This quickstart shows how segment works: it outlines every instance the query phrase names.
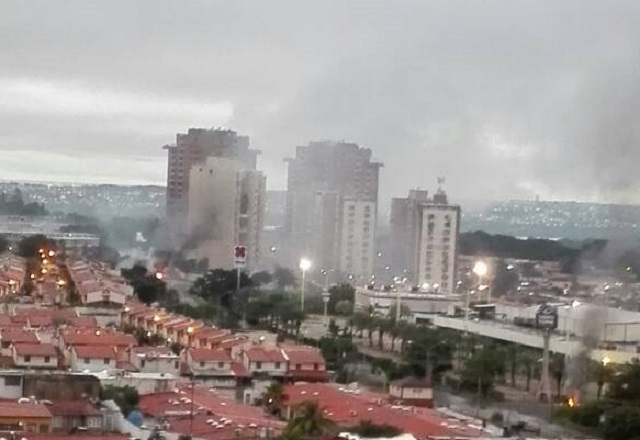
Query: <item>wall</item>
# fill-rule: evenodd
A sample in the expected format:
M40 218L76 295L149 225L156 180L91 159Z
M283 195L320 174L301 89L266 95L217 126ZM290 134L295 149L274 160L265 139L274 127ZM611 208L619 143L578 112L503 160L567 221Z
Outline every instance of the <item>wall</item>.
M56 356L45 357L33 356L30 357L29 361L26 360L24 356L14 356L13 358L16 366L22 368L41 368L56 369L58 360Z
M402 399L421 400L429 400L433 399L433 390L430 388L416 388L404 386L391 385L388 393L394 397Z
M256 362L248 362L248 370L250 374L259 373L264 373L274 375L284 375L287 370L287 362L283 360L280 363L279 368L276 368L276 363L272 362L262 362L259 369Z
M165 378L153 377L146 378L139 375L127 375L123 376L117 376L101 377L100 380L102 386L110 385L119 386L130 386L135 388L141 396L142 395L168 392L172 392L175 388L177 384L186 381L176 377L169 377Z
M75 350L71 349L70 352L70 364L72 371L81 372L87 371L94 372L98 372L106 370L112 370L116 368L116 363L115 359L108 359L105 364L105 359L83 359L85 358L78 359Z
M346 273L355 275L360 279L368 279L373 272L374 256L374 240L377 210L375 202L349 199L345 199L341 210L342 220L340 246L340 269Z
M23 387L23 373L14 373L2 372L0 375L0 399L9 399L13 400L22 397L23 395L22 391Z
M174 357L163 356L157 357L143 357L132 354L131 357L131 362L139 371L149 373L161 373L179 375L180 373L180 357Z
M45 374L25 374L23 381L24 385L23 390L23 396L34 396L38 399L57 400L76 400L87 397L90 398L99 398L100 394L100 381L95 377L91 375L59 373L49 373Z

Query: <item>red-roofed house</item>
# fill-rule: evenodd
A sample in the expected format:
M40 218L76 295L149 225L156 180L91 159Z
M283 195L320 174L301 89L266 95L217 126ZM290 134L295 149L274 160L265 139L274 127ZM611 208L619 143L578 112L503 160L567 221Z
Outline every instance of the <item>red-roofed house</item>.
M72 328L64 330L60 338L60 348L67 350L74 346L102 346L111 347L115 349L118 355L118 360L128 360L128 350L136 346L137 342L133 335L112 331L97 329L81 329Z
M359 390L318 383L306 384L301 384L285 386L284 414L287 419L295 416L295 411L298 405L307 401L317 402L326 416L340 426L353 426L363 421L371 421L377 424L394 426L421 439L432 437L467 438L478 437L482 434L482 430L469 427L467 421L455 421L450 418L446 419L436 411L425 408L412 408L408 411L401 407L389 404L386 395L375 394Z
M288 362L288 379L295 382L299 381L312 382L326 382L327 378L326 363L319 350L314 348L306 347L288 347L281 350Z
M390 400L402 405L407 405L433 407L433 390L431 385L429 382L422 379L410 378L396 380L391 382L389 390Z
M33 331L15 328L5 328L0 331L0 354L7 356L13 356L11 345L18 343L38 344L40 342L37 334Z
M24 431L36 433L45 433L49 432L52 421L52 416L45 405L29 403L21 404L14 401L2 401L0 404L0 430L5 431Z
M253 347L242 352L242 362L250 375L267 375L275 377L284 377L287 373L287 360L279 348Z
M45 369L57 369L58 365L58 359L57 352L53 344L41 343L43 344L21 343L17 343L12 345L12 356L15 366L22 368Z
M97 372L107 370L112 370L116 368L116 352L114 348L109 346L73 346L70 351L70 364L72 371L79 372L84 371Z
M188 368L195 377L206 378L208 382L213 382L215 386L224 387L235 387L238 383L238 379L233 368L233 361L229 353L224 350L214 350L202 348L200 349L188 349L186 352L186 360Z
M93 430L101 430L103 425L102 420L102 413L92 404L86 400L62 401L53 401L53 402L48 408L53 417L51 427L53 431L64 431L68 432L73 429L82 428Z

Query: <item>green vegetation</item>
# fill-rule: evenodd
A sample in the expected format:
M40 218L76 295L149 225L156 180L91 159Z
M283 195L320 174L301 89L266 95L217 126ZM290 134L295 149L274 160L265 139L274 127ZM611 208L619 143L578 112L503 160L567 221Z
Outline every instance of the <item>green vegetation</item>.
M309 401L301 404L294 410L294 417L290 419L282 437L287 440L300 440L310 438L318 438L331 434L335 429L335 424L329 419L325 417L323 411L316 402Z
M385 425L377 425L368 420L363 420L358 425L344 429L347 432L358 435L364 438L392 438L400 435L404 432L395 426Z
M156 278L155 274L148 273L146 267L136 264L130 269L122 269L121 273L127 282L133 286L134 292L140 301L146 304L149 304L161 301L169 302L168 301L167 291L165 282Z
M40 204L35 202L25 203L20 190L16 188L13 193L9 195L3 191L0 194L0 215L38 216L43 216L48 214L43 204Z
M123 414L127 416L132 410L136 409L139 402L139 395L136 389L130 386L119 386L107 385L101 389L101 400L113 400L120 408Z

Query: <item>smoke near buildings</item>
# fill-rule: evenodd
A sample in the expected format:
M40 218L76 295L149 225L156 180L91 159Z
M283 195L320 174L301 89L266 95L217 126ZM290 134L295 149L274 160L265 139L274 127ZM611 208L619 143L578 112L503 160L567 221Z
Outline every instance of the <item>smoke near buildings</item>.
M0 23L5 35L0 45L0 113L4 123L0 135L1 171L5 179L68 181L72 177L86 181L139 182L164 183L164 154L157 148L184 127L230 126L246 133L263 153L259 165L269 176L272 189L285 187L285 167L280 158L291 155L294 147L310 139L343 139L371 149L385 165L381 198L403 195L407 187L425 187L437 175L446 175L453 198L513 197L576 198L585 200L635 202L640 181L633 167L638 160L639 75L640 3L625 1L504 2L430 1L370 1L364 10L359 2L326 1L226 3L196 0L180 7L161 1L87 3L75 1L42 1L28 10L20 1L4 1L0 7ZM25 24L39 32L23 32ZM107 23L118 23L118 33ZM37 74L47 68L47 77Z

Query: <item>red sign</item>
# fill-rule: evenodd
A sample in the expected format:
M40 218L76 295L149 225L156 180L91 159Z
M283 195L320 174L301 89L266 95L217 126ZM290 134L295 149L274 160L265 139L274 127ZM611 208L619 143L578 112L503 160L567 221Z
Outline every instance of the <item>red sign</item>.
M246 263L246 246L240 245L234 247L234 258L236 267L243 267Z

